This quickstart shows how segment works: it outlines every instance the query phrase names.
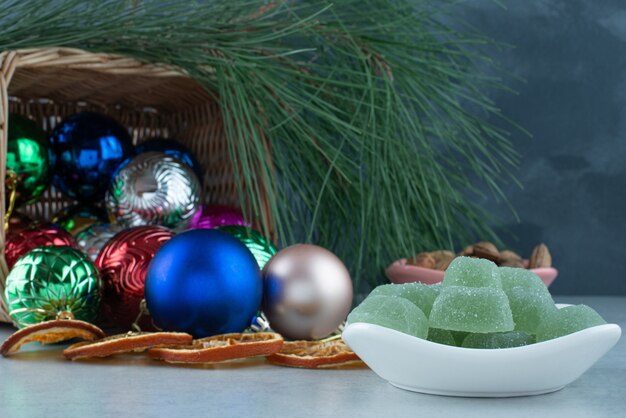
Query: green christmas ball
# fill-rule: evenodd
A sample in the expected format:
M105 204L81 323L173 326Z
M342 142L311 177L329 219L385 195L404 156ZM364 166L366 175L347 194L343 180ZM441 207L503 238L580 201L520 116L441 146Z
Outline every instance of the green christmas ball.
M19 259L14 266L6 280L5 298L11 317L18 327L22 327L61 317L73 317L78 320L93 322L98 314L101 300L102 284L98 270L86 255L74 248L49 246L35 248Z
M58 225L71 234L75 236L82 231L95 224L109 223L109 219L106 210L96 206L92 206L81 203L78 203L64 208L52 216L52 222Z
M278 251L276 247L269 239L265 237L258 231L245 226L235 225L220 226L218 229L231 235L238 239L250 250L257 262L261 270L265 265Z
M16 200L16 206L32 203L38 199L49 184L49 144L45 132L33 121L17 114L9 114L8 127L7 154L7 169L17 173Z

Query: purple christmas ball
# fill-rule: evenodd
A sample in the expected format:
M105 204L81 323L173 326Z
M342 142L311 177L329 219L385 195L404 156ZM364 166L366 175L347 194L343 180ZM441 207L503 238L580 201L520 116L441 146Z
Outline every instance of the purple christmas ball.
M220 226L231 225L250 226L245 220L240 210L222 205L201 205L200 209L196 212L189 225L189 229L212 229Z

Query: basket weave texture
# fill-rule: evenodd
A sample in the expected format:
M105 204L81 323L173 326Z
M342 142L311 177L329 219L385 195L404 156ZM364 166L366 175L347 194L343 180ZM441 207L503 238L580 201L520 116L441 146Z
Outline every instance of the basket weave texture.
M84 110L98 111L113 117L129 130L135 144L156 136L176 139L188 147L196 156L204 169L204 202L240 206L239 187L235 182L217 99L191 78L176 69L143 63L127 57L63 48L42 48L0 52L0 178L4 179L6 175L7 137L8 112L14 112L33 119L48 133L65 117ZM51 186L38 201L24 209L28 214L47 219L71 202ZM0 227L0 321L11 322L4 299L4 290L8 270L4 256L5 231ZM4 219L7 197L4 181L0 181L0 219Z

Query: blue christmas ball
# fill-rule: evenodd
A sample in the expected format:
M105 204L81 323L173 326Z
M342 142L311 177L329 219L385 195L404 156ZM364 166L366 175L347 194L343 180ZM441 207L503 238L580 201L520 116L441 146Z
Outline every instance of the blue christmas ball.
M161 152L171 156L186 164L194 171L201 183L203 179L203 171L201 165L189 149L179 142L172 139L154 138L137 145L136 150L138 154L154 151L155 152Z
M53 184L66 195L76 200L93 202L103 198L113 174L121 163L134 154L134 148L128 131L115 120L105 115L93 112L81 112L65 119L56 127L50 137L50 164L53 175Z
M236 238L219 230L195 229L176 235L159 249L150 263L145 283L145 300L155 325L167 331L187 332L198 338L225 333L240 332L247 328L260 306L262 299L262 281L258 265L252 253Z

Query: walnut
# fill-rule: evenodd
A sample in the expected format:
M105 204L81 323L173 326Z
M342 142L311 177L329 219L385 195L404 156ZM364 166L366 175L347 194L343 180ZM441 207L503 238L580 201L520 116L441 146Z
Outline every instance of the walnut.
M407 264L431 269L435 268L436 262L435 258L431 254L426 252L422 252L415 255L407 260Z
M508 250L504 250L500 252L500 257L498 265L502 266L511 267L524 268L523 258L518 254L512 251Z
M493 243L489 242L479 242L473 246L473 256L475 257L487 259L495 262L500 260L500 254L497 248Z
M462 256L473 256L474 250L474 245L470 245L468 246L467 246L457 255Z
M434 268L438 270L445 271L449 265L456 256L453 252L445 250L441 250L437 251L434 251L430 253L435 260L435 264Z
M503 259L513 259L522 261L522 257L518 254L513 251L509 250L504 250L500 252L500 257Z

